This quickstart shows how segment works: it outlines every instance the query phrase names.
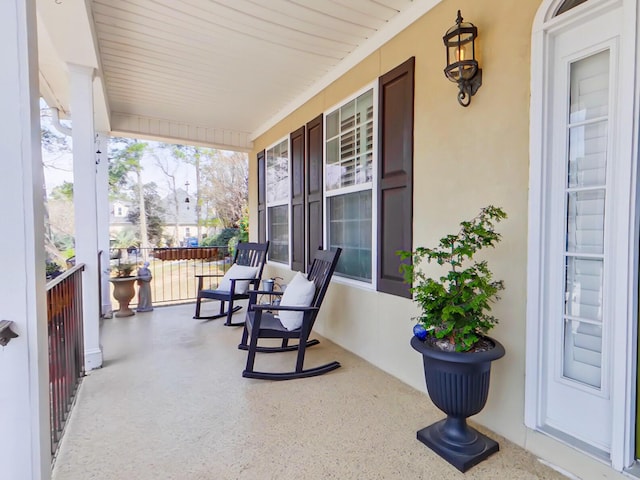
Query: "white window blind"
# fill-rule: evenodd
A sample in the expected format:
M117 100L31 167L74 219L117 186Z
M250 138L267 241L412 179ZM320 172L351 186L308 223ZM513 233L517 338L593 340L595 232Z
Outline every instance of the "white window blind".
M607 186L606 169L608 134L609 92L609 51L604 51L572 63L570 70L570 94L569 121L567 129L569 147L566 192L565 289L563 376L595 388L601 388L602 345L603 309L603 273L605 262L605 219Z
M280 206L268 207L269 225L269 237L270 243L269 256L270 260L288 263L289 257L289 236L288 205L282 205Z
M373 91L370 90L331 113L327 117L326 170L326 190L334 190L360 184L371 183L373 174Z
M269 260L284 263L289 263L289 213L290 193L289 170L289 146L288 139L286 139L266 150L266 188L267 210L267 235L270 242Z
M329 233L329 245L330 249L339 247L343 248L344 260L336 266L336 271L348 278L368 282L372 279L371 265L372 261L372 200L371 189L358 192L330 197L328 201Z
M274 146L266 151L266 191L268 204L275 204L287 202L289 197L289 161L288 142L285 138L285 140Z
M326 138L325 182L328 248L334 249L339 247L343 249L340 259L336 267L336 275L368 283L372 282L373 249L372 206L374 139L374 90L370 89L327 114L326 119Z

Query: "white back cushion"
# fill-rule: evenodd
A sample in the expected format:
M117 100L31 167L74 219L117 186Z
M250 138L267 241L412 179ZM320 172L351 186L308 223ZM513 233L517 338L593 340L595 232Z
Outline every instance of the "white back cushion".
M310 306L315 294L315 284L307 279L302 273L298 272L287 286L282 296L280 304L284 306ZM283 326L289 331L297 329L302 325L304 312L282 311L278 311L278 317Z
M218 287L219 290L230 291L231 289L231 279L242 279L255 278L258 272L258 267L243 266L234 264L228 270L223 277ZM235 282L235 294L245 294L249 287L249 280L244 280Z

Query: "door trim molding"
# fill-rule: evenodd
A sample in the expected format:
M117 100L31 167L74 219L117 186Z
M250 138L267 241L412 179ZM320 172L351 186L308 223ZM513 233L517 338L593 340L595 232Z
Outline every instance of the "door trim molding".
M592 451L544 427L543 350L544 262L547 252L545 241L547 237L545 214L548 207L545 192L549 185L549 165L544 162L549 146L546 122L551 108L549 90L551 80L549 67L554 37L572 25L578 25L617 8L622 8L623 24L620 31L620 58L633 60L619 63L618 75L621 79L615 121L618 127L612 137L616 151L616 174L612 181L616 187L615 194L627 197L612 220L612 233L616 240L616 255L610 260L614 269L624 272L625 284L620 281L611 301L615 303L616 316L627 318L613 329L612 373L611 382L612 420L610 461L613 468L620 471L634 463L637 331L639 239L640 212L637 189L638 129L638 99L636 93L640 84L635 72L640 48L636 39L638 20L638 8L636 0L590 0L558 17L552 16L563 0L543 0L535 18L532 31L531 62L530 153L527 269L525 421L527 427L550 435L559 440L592 455ZM621 119L633 119L633 122L621 122Z

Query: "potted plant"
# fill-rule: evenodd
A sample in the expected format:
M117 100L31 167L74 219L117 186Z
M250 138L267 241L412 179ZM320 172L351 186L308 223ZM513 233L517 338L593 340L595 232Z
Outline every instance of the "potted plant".
M117 317L123 317L135 315L135 312L129 308L129 304L135 295L135 289L134 287L137 277L132 275L133 270L136 268L136 263L123 262L117 264L112 267L112 272L116 274L110 280L114 287L113 295L119 304L119 308L115 315Z
M498 322L490 313L492 302L498 299L498 292L504 289L504 282L494 280L486 261L474 261L474 254L486 247L494 247L501 237L495 230L495 224L506 218L506 213L499 207L487 206L473 219L461 222L461 230L457 233L444 236L434 248L417 247L413 252L403 251L398 252L402 260L410 259L412 263L403 263L401 268L406 282L412 285L411 291L421 310L411 343L412 347L423 355L423 362L428 393L434 404L447 414L447 418L417 432L418 439L463 472L499 450L499 444L467 425L466 418L480 412L485 405L488 394L491 362L503 356L505 352L500 342L485 335ZM419 267L425 261L447 268L445 273L436 278L430 277Z
M60 266L59 267L58 263L53 261L47 260L46 263L46 280L50 280L54 279L63 273Z
M133 271L136 267L135 263L124 262L116 264L112 268L112 273L115 273L115 278L124 278L131 277Z

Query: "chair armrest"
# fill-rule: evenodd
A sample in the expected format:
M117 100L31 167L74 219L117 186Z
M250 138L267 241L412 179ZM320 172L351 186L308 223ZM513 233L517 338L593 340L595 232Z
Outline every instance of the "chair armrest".
M204 279L207 278L219 278L225 276L221 274L196 274L194 275L198 280L198 286L197 288L198 292L203 289L204 283Z
M247 294L254 295L265 295L278 296L282 296L284 292L280 291L274 291L254 290L248 290Z
M253 308L254 310L285 311L295 311L304 312L315 311L319 310L319 307L307 306L308 307L302 306L287 306L279 305L263 304L258 305L254 305Z
M268 295L272 298L273 296L282 297L283 292L279 291L275 292L274 291L254 290L248 290L247 293L249 295L249 299L248 310L253 310L254 305L256 305L258 301L258 295Z

